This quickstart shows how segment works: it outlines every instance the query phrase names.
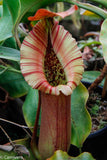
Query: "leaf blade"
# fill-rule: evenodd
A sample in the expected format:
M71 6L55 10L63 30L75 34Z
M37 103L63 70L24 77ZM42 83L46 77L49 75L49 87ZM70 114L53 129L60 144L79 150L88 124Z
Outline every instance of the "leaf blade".
M0 46L0 58L2 58L15 61L19 62L20 60L20 51L12 48Z
M107 19L105 19L105 20L102 24L101 28L100 35L99 39L102 45L103 49L103 56L106 63L107 63L107 30L106 32L107 24Z
M51 157L46 160L95 160L90 153L85 152L76 157L70 157L67 153L60 150L57 150L52 157Z
M12 20L11 15L5 0L3 2L3 15L0 20L0 31L3 31L1 32L0 33L0 41L2 41L12 36L12 31L11 33L12 29Z
M38 90L30 88L24 103L23 106L23 112L25 120L29 128L32 127L34 127L36 115L38 104L39 95L38 94Z
M14 98L23 96L28 93L29 87L29 86L25 80L24 79L21 73L18 73L13 71L9 71L8 69L3 72L2 73L3 69L0 69L0 72L2 72L0 75L0 86L4 88L9 94L9 96L13 97Z
M78 146L76 147L81 148L83 143L87 137L90 133L91 129L91 119L89 114L86 108L85 109L86 102L88 98L88 92L84 85L81 83L74 91L71 97L71 120L72 124L71 125L72 129L71 136L71 142L72 144Z

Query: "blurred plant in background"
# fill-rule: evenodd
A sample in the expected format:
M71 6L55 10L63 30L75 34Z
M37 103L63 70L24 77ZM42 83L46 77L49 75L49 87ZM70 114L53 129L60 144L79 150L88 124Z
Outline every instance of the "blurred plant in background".
M102 96L104 97L106 92L107 84L107 64L106 66L107 58L107 49L106 45L107 33L106 29L107 27L107 10L107 2L104 0L94 0L84 1L58 0L60 1L53 0L49 1L45 0L41 1L33 0L4 0L0 2L0 87L5 90L7 94L6 102L7 104L10 98L15 99L19 98L24 101L22 106L24 118L29 129L30 134L32 134L36 116L36 113L38 113L38 109L39 95L38 90L31 88L24 79L20 70L20 48L22 43L24 39L32 29L32 28L38 21L32 22L28 21L28 17L34 15L39 8L45 8L51 11L58 12L62 12L68 9L73 5L77 5L79 9L71 16L65 18L64 20L56 17L56 20L68 30L78 42L78 46L82 52L82 56L84 60L84 65L86 66L82 81L92 82L91 90L100 84L100 85L104 87ZM73 92L71 99L72 104L71 107L71 115L72 119L71 130L71 143L79 148L81 154L77 157L71 157L66 153L60 150L55 152L53 156L48 159L52 160L55 159L55 160L59 159L90 160L94 160L90 153L81 153L81 149L84 142L87 137L91 131L91 120L88 112L86 108L86 103L89 95L88 91L81 82ZM30 142L31 136L27 131L27 138L19 140L14 143L12 137L9 139L8 135L3 129L3 125L0 127L7 137L8 137L10 144L5 147L4 145L1 145L0 155L15 156L20 155L28 159L36 159L33 155L30 146ZM39 136L39 129L41 124L40 116L37 128L37 139ZM5 103L5 95L0 96L0 103ZM37 159L40 159L40 156L38 152L37 146L35 146ZM90 64L92 64L94 60L94 71L89 69ZM95 66L98 60L98 65L101 59L101 68ZM96 114L97 110L96 105L91 112ZM94 25L99 27L95 29L89 27ZM17 144L23 148L18 150ZM0 122L3 121L1 116ZM27 128L24 126L24 131ZM18 116L16 112L16 116Z

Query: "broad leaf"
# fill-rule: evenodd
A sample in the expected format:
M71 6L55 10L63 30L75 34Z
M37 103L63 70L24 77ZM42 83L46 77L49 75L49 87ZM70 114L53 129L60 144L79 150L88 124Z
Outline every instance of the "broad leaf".
M101 73L100 71L86 71L83 73L83 77L82 81L84 82L93 83L94 81ZM103 87L104 83L104 79L99 85L99 86Z
M12 31L11 33L12 29L12 19L11 14L5 0L3 0L3 17L1 17L0 22L0 41L2 41L6 39L7 38L12 36Z
M23 112L25 120L29 128L30 127L34 127L34 126L36 115L38 104L39 95L38 94L38 90L30 88L29 92L28 92L27 96L23 105Z
M12 48L17 49L17 46L16 41L14 37L12 37L7 39L3 42L2 46Z
M95 160L90 153L85 152L81 154L77 157L70 157L67 153L60 150L59 150L55 152L53 156L47 159L48 160Z
M101 27L100 38L100 42L102 43L103 51L103 56L106 63L107 63L107 18L103 23Z
M8 93L9 91L9 95L12 97L17 98L15 97L20 97L26 94L27 94L28 90L29 90L29 86L25 80L24 79L21 73L15 72L16 71L11 71L7 69L7 70L0 69L0 86L4 88Z
M18 50L6 47L0 46L0 58L8 59L9 60L18 61L19 63L20 59L20 51Z
M86 88L81 84L74 90L74 91L72 95L71 102L72 106L71 107L72 115L71 113L72 121L72 133L71 138L72 136L71 143L73 144L77 146L77 147L81 147L83 143L89 134L91 130L91 120L89 115L85 107L88 96L88 93ZM29 92L24 103L23 107L23 111L26 122L29 127L33 127L35 122L35 120L38 104L38 91L31 88L30 88ZM78 95L80 96L77 96Z
M77 147L81 148L83 143L87 137L90 133L91 129L91 119L89 114L86 108L86 104L88 97L88 92L86 88L85 89L84 85L80 84L74 91L72 95L71 96L71 119L72 123L71 128L72 126L71 138L71 142L72 144L77 146Z
M19 0L10 0L12 1L8 0L3 0L3 15L0 20L0 32L1 30L0 35L0 41L4 41L6 39L10 37L12 37L12 33L13 25L16 23L17 17L19 13L20 5Z
M18 16L21 9L20 6L20 0L10 0L12 1L8 0L2 0L5 1L11 14L13 25L16 23L17 19Z

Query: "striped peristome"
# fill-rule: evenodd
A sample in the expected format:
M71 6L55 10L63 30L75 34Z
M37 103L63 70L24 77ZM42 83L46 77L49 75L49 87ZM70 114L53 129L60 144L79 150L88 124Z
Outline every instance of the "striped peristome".
M72 94L73 89L79 84L82 77L82 74L84 70L82 57L79 49L75 40L70 33L63 28L63 26L59 25L58 24L58 23L54 21L53 27L49 27L47 31L45 20L41 20L35 25L33 29L24 40L21 47L21 62L20 60L22 74L25 78L25 79L32 88L38 89L46 93L54 95L59 95L61 91L64 95L68 95ZM55 86L51 85L46 77L44 64L46 54L48 54L49 50L48 43L49 45L49 40L51 44L51 50L54 51L55 55L58 59L60 64L61 64L63 70L66 78L66 83L62 83Z

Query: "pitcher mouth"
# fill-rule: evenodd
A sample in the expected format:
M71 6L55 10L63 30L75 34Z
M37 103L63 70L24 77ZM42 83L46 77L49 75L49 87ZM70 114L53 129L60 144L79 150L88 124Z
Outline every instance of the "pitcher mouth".
M73 89L79 84L81 79L82 79L82 74L84 70L84 67L81 53L79 49L75 40L69 32L63 28L63 26L57 24L59 23L54 20L54 19L45 17L45 18L41 20L35 25L33 29L24 40L21 47L21 62L20 60L22 74L25 78L25 79L32 88L38 89L43 92L48 93L46 94L59 95L61 91L63 94L68 95L72 94ZM53 14L52 11L51 14Z

